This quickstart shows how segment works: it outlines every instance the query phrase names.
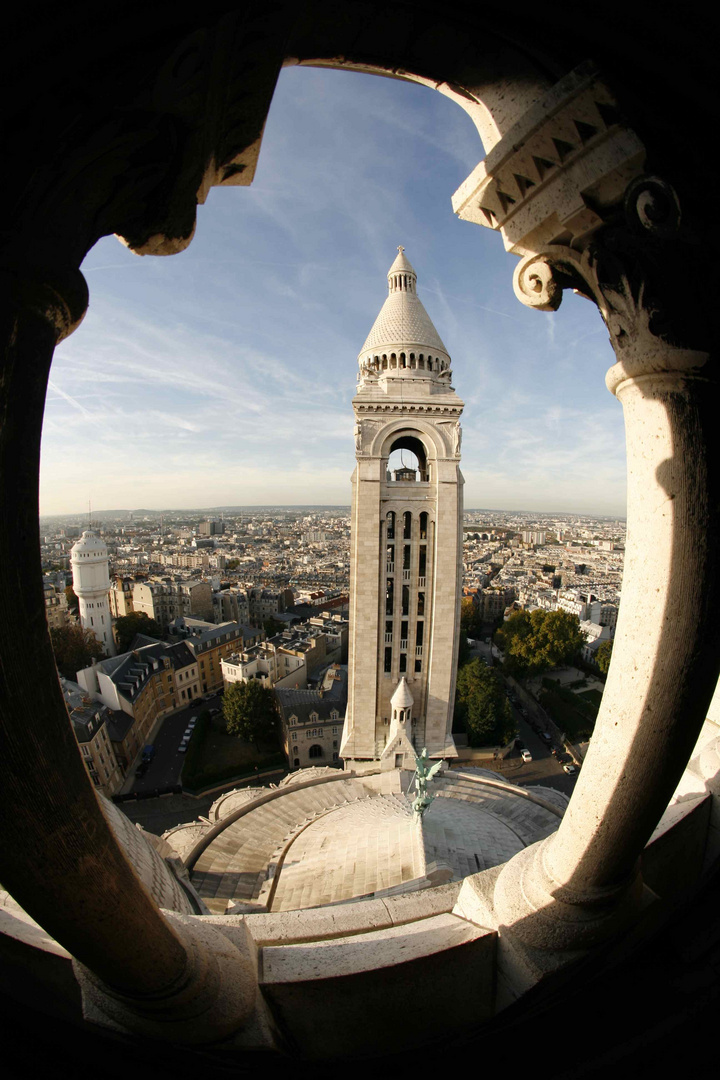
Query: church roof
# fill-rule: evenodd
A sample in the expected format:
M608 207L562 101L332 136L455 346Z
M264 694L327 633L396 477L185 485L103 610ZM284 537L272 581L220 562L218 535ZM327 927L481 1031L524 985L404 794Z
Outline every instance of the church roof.
M359 355L393 349L413 349L417 351L439 351L448 356L447 350L416 292L416 273L403 251L400 250L388 273L389 294L378 315Z

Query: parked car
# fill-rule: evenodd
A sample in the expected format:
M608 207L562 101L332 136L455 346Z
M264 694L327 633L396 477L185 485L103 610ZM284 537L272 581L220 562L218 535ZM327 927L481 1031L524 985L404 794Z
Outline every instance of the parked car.
M573 764L563 764L563 770L568 774L573 774L577 772L577 767Z
M551 735L546 732L540 732L541 737L548 742L551 742Z
M193 730L197 722L198 717L197 716L193 716L188 723L188 730Z
M521 752L522 761L526 762L530 762L533 760L530 751L524 748Z
M149 763L153 758L155 756L156 750L155 746L153 744L149 744L144 747L142 754L142 760Z
M178 748L178 752L182 753L186 753L189 743L187 742L182 742Z

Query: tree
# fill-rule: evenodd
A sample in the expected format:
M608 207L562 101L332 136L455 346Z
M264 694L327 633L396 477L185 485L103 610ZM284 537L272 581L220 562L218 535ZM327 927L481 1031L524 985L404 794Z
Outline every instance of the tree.
M223 713L228 733L250 742L254 742L257 748L260 739L267 739L273 736L277 716L273 693L259 681L253 679L246 683L236 682L226 688L223 698Z
M105 655L101 645L92 631L76 624L51 629L50 635L56 663L60 673L68 679L75 680L78 671L89 666L93 661L104 659Z
M583 646L585 639L576 616L562 611L544 611L539 609L531 612L524 610L516 612L507 619L495 635L495 641L505 654L505 668L510 672L520 675L533 675L553 667L571 662Z
M283 622L275 619L275 618L271 616L263 622L263 628L267 639L279 633L283 632L286 628L286 624Z
M141 634L151 637L159 638L162 633L160 625L143 612L134 612L120 617L115 621L114 628L119 653L128 651L136 634Z
M597 665L601 673L607 674L610 664L613 647L613 641L609 640L601 643L597 650L595 657Z
M461 632L467 637L472 639L480 637L482 619L478 607L470 596L461 600L461 616L460 620Z
M475 746L505 744L515 735L515 725L511 709L505 694L503 682L497 672L487 667L479 657L462 666L458 674L455 707L455 720L467 731L469 744Z
M74 591L73 586L69 585L64 589L67 602L69 615L77 615L79 611L79 601L77 596Z

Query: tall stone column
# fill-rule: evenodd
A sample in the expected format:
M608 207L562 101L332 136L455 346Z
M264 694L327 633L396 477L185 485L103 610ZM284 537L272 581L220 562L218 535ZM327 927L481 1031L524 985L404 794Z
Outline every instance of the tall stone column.
M45 274L29 268L22 273L2 272L0 331L2 362L0 385L0 506L0 601L13 617L0 621L0 755L5 768L0 793L0 831L3 837L0 880L27 912L72 954L82 969L92 973L95 997L110 1002L109 1009L124 1026L193 1041L215 1039L239 1028L254 1003L255 983L251 962L213 928L196 929L192 921L164 917L126 858L104 816L78 751L57 676L46 620L39 559L38 484L41 430L47 379L55 344L77 327L86 310L87 288L79 270L63 270ZM213 933L221 947L212 947Z
M552 309L559 304L563 285L570 283L598 303L618 358L606 381L623 405L626 425L628 470L628 536L622 600L611 667L591 744L567 812L556 835L514 857L498 878L493 899L499 924L526 943L545 949L573 949L602 942L629 918L640 902L639 858L690 757L718 678L720 636L717 617L720 589L717 540L720 517L720 389L716 362L707 347L707 322L693 289L692 250L679 229L679 206L674 191L656 178L647 178L630 186L626 201L627 224L600 237L584 256L556 248L523 260L516 275L516 292L533 306Z

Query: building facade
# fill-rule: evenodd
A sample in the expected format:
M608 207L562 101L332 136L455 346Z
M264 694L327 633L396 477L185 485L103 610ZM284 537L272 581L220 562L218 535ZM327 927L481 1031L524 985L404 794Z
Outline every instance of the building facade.
M401 248L388 274L388 296L359 355L358 391L353 401L357 466L353 476L351 558L351 592L348 704L340 753L347 764L380 760L384 767L395 768L397 756L390 738L393 694L404 677L413 696L412 746L427 747L431 757L454 757L456 753L451 733L457 656L462 570L462 477L459 466L463 404L451 385L450 356L416 293L417 276Z
M291 769L305 768L315 765L339 765L339 748L347 697L347 668L334 663L326 670L321 684L315 689L275 688L275 696L281 720L283 746Z
M87 772L95 787L108 797L117 793L122 786L124 775L113 746L108 722L110 711L107 706L89 697L81 686L61 677L60 683L75 737Z

